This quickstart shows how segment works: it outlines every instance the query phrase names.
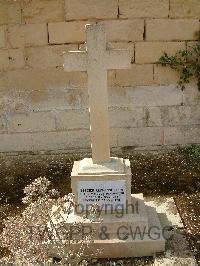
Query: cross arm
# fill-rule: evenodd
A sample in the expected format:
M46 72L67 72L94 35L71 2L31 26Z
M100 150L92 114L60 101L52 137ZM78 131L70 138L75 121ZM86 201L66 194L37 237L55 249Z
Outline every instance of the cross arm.
M87 71L87 54L86 52L78 51L71 51L64 54L64 70L69 72L72 71Z
M131 68L131 52L128 50L115 49L111 50L107 50L107 68L110 69L127 69Z

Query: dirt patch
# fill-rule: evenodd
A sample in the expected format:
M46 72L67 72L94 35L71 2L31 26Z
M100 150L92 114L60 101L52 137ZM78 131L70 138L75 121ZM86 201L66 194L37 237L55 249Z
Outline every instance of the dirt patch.
M16 156L7 158L7 157L0 158L0 180L1 178L0 187L0 196L1 202L7 202L20 201L23 195L23 191L24 187L40 176L48 178L51 182L53 187L59 190L62 194L70 191L70 175L73 163L74 160L64 155L56 155L40 156L29 155L25 156Z
M198 192L199 193L190 194L182 193L174 198L180 215L184 224L186 232L186 235L189 240L191 245L191 249L196 258L200 266L200 213L200 193Z
M200 191L200 157L182 154L175 152L163 154L145 155L140 155L130 156L131 165L132 173L132 193L139 193L143 192L145 196L170 195L175 195L179 194L183 192L191 193L195 193L195 191Z
M132 193L139 193L143 192L145 196L168 195L175 195L183 192L192 193L196 191L200 191L200 156L198 157L185 154L181 154L175 151L175 152L160 154L144 154L128 155L122 154L122 156L130 159L132 171ZM70 176L74 160L80 160L79 155L72 157L67 154L47 155L32 155L8 156L4 156L0 157L0 200L4 202L19 200L23 195L23 188L37 178L41 176L45 176L51 181L53 186L59 190L62 194L70 191ZM89 155L87 154L81 156L84 157Z
M12 204L4 203L5 204L0 204L0 235L3 229L4 221L6 218L6 217L11 216L13 217L21 213L24 207L22 203L18 202L16 202ZM2 248L0 245L0 258L1 258L9 254L9 252L6 248Z

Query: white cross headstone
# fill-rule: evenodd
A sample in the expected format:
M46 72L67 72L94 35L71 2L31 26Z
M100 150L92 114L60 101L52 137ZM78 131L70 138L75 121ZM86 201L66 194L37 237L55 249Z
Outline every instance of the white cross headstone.
M86 51L69 52L64 55L64 70L69 72L72 71L87 71L88 77L89 106L90 116L90 124L92 148L92 157L93 163L105 163L110 161L109 127L108 106L107 76L107 69L126 69L131 67L131 59L130 52L126 50L111 50L107 49L105 27L103 24L94 24L92 25L86 25L86 38L87 46Z

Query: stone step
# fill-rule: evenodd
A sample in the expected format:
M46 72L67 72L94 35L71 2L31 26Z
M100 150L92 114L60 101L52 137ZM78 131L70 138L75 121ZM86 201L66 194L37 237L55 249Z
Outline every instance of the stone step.
M113 221L108 225L114 230L109 231L104 229L107 229L105 220L102 224L101 232L92 236L93 237L91 241L75 241L71 242L70 248L74 251L78 252L82 245L84 248L84 254L90 256L94 256L102 258L109 258L132 257L152 256L156 253L159 253L165 251L165 240L163 235L163 231L156 211L153 207L143 204L147 215L147 226L146 228L141 220L136 221L132 220L128 223L119 219L119 223ZM56 246L50 246L51 254L56 255ZM140 194L136 195L132 195L133 199L144 197ZM135 225L138 221L139 225L137 229ZM80 234L81 233L77 234L80 240ZM119 225L121 226L120 231L119 229ZM115 230L118 228L117 233ZM90 224L93 228L93 222L92 225ZM101 252L97 251L101 250Z
M120 209L116 212L112 212L108 211L108 213L102 212L104 213L98 213L96 218L91 216L91 215L86 218L83 214L78 215L75 211L66 216L65 228L75 227L77 223L85 228L82 230L88 230L91 228L95 235L98 235L101 231L102 227L106 228L106 229L109 234L113 234L117 233L119 228L124 227L129 227L134 233L138 229L141 231L148 230L149 226L148 221L148 216L146 208L143 197L143 194L131 194L131 200L132 204L128 208L124 210L120 210Z

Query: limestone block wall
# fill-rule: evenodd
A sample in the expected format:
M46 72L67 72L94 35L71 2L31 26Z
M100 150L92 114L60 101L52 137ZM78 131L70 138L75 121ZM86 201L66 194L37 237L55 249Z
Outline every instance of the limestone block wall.
M77 152L90 146L87 82L87 74L83 72L65 73L62 67L63 62L62 53L71 50L84 49L85 35L84 27L86 23L100 21L106 25L107 36L111 47L130 49L132 54L132 68L128 70L113 70L108 72L110 126L110 140L112 148L132 147L138 149L155 149L181 144L200 143L200 95L194 82L188 85L184 92L176 86L178 77L177 73L169 69L155 64L164 51L171 55L180 49L185 48L196 40L195 32L200 30L200 0L23 0L0 0L0 152L8 152L62 150Z

